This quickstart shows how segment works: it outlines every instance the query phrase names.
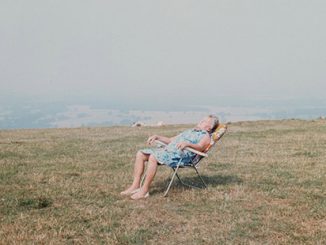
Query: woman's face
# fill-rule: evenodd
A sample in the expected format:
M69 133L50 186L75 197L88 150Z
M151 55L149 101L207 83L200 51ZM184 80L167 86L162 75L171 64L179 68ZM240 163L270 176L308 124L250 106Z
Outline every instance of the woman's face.
M206 117L202 119L197 125L197 127L204 130L209 131L212 129L212 125L213 121L212 121L213 119L209 117Z

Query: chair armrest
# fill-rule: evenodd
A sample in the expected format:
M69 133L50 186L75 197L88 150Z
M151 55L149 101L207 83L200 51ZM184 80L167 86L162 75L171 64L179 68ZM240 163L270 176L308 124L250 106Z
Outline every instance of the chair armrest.
M184 149L194 153L201 156L205 157L209 157L207 156L209 155L203 152L201 152L189 147L188 147L184 148ZM154 142L159 145L161 145L166 146L167 144L161 141L157 140L154 141Z
M167 146L167 144L159 140L154 140L154 142L158 145L163 146Z

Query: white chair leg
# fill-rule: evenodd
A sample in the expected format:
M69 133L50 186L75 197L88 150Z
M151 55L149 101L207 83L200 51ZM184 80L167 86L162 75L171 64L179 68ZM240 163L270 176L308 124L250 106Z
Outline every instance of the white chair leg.
M175 177L179 168L179 164L178 164L176 169L175 169L173 174L171 178L171 180L163 196L164 197L166 197L169 191Z

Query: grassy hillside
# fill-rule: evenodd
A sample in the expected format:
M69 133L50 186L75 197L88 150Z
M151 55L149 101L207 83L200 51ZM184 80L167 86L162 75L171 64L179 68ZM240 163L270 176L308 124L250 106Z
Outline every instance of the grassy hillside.
M131 182L132 167L136 151L144 147L146 138L153 134L172 136L190 126L169 126L158 128L136 128L122 127L0 131L0 243L7 244L36 242L50 244L67 243L152 244L240 244L326 244L326 121L320 120L312 121L289 120L285 121L264 121L235 123L230 125L228 133L221 142L202 163L200 170L209 186L206 190L197 190L185 188L176 181L167 198L162 197L170 171L167 167L160 167L152 187L149 200L133 201L118 194ZM192 171L184 170L181 174L189 181L195 181Z

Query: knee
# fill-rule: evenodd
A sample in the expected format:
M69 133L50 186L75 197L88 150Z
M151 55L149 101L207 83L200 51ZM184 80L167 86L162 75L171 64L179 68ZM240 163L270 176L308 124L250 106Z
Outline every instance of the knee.
M152 155L150 155L149 158L149 162L157 163L157 159Z
M138 159L142 159L145 160L146 159L146 155L140 151L139 150L136 154L136 158Z

